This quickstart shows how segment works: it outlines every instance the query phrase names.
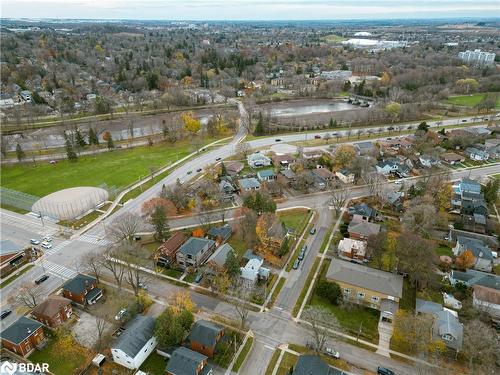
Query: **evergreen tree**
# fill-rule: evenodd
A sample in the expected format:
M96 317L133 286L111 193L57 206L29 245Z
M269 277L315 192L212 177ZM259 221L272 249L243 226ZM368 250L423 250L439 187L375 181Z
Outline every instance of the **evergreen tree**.
M221 162L221 171L220 175L223 176L227 176L227 170L224 164L224 162Z
M99 145L99 142L98 137L95 131L91 126L89 129L88 135L89 141L89 145L95 144L93 145Z
M333 128L334 127L334 123L333 118L330 118L329 124L329 128Z
M87 144L83 136L78 128L75 131L75 136L77 145L82 148L86 146Z
M259 112L259 116L257 124L255 128L254 134L257 136L263 135L264 134L263 121L263 117L262 112Z
M110 150L114 149L115 146L114 145L113 140L111 135L110 133L107 141L107 148Z
M168 239L170 236L170 229L167 218L165 208L160 205L155 206L150 218L150 221L153 226L155 230L155 237L157 241L162 241Z
M66 138L66 149L67 157L70 162L76 162L78 159L78 157L69 138Z
M20 162L25 158L25 154L20 144L18 143L17 142L16 151L16 155L19 162Z
M224 266L229 276L232 278L240 274L240 261L233 251L229 251L225 261Z
M333 128L336 128L338 126L337 121L338 120L334 120L333 124Z

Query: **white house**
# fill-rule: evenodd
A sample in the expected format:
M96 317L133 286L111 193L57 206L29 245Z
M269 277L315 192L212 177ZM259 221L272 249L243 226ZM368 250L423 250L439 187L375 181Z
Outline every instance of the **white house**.
M342 169L340 170L335 172L336 177L344 183L347 184L354 183L355 177L354 173L347 169Z
M465 151L465 155L472 160L479 161L484 161L489 159L489 155L488 152L478 149L474 147L467 147Z
M263 263L263 259L259 257L255 257L250 259L245 266L240 268L241 276L244 280L250 283L254 283L260 279L267 279L270 273L270 269L262 267Z
M377 172L386 175L392 172L393 172L397 171L400 165L400 163L396 161L392 160L388 160L384 161L380 161L380 162L376 164L376 168Z
M157 339L153 336L155 327L155 319L150 316L138 315L128 323L123 331L111 348L112 355L115 362L129 369L138 369L150 354L155 350L157 343Z
M271 159L263 154L261 153L254 153L247 156L247 161L250 167L254 168L258 167L262 167L271 165Z

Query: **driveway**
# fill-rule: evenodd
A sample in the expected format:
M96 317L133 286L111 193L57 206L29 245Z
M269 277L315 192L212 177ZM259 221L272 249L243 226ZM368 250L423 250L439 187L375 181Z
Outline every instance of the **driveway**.
M387 357L390 357L389 351L390 347L390 341L392 336L393 330L393 323L389 323L380 319L378 325L379 341L378 346L379 344L379 349L377 349L376 353Z
M98 340L96 332L97 328L96 317L82 310L75 311L79 316L78 320L72 328L72 332L75 339L79 344L87 348L92 349L96 346ZM113 327L113 325L107 322L105 324L105 328L103 333L103 337L106 337L110 335Z

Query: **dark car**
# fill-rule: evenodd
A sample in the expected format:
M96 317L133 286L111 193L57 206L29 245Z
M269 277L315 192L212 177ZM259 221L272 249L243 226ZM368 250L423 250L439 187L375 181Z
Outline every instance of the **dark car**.
M310 231L310 234L313 235L316 233L316 228L312 228Z
M305 255L305 252L303 248L299 254L298 259L298 260L302 261L304 259Z
M317 139L321 139L321 136L319 135L315 135L315 137L313 138Z
M463 123L467 122L467 119L463 119L462 122L465 122Z
M395 375L394 371L391 370L386 368L382 367L379 366L377 369L377 374L384 375Z
M219 161L221 160L221 157L218 157L214 160Z
M2 310L0 314L0 319L3 319L10 315L13 312L9 309L5 310Z
M191 170L186 173L189 175L193 172Z
M279 139L275 139L275 142L281 142L281 139L277 138Z
M194 281L197 283L200 283L201 279L202 281L203 276L202 274L198 274L195 279Z
M35 284L39 285L40 284L47 280L49 277L48 275L44 275L39 278L40 279L35 280Z
M300 262L299 260L296 260L294 263L292 268L295 270L297 270L299 266Z
M198 171L198 173L202 171L202 168L198 168L196 171L197 173Z

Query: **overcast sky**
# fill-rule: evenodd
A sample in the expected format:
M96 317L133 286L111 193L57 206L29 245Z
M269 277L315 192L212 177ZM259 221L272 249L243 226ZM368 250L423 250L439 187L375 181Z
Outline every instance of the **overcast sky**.
M500 17L500 0L327 0L158 0L1 0L1 16L7 18L78 18L101 19L143 19L166 20L296 20L347 19L442 18L457 17Z

